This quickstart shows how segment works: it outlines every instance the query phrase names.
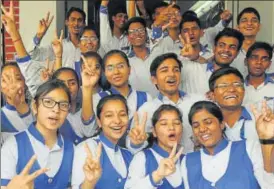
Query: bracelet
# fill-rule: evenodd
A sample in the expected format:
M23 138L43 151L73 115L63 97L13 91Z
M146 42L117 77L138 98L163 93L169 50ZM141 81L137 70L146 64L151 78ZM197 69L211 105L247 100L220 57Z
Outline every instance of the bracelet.
M61 59L63 57L61 56L57 56L55 57Z
M260 143L263 145L270 145L274 144L274 140L272 139L259 139Z
M21 40L21 38L19 38L13 41L11 42L15 43Z

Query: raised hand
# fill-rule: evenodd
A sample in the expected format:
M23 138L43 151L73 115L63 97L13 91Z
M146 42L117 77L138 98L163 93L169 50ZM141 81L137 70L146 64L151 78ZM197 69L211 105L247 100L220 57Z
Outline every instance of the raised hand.
M16 27L15 18L14 14L13 1L10 1L10 5L9 10L8 12L5 7L2 4L1 7L3 13L4 13L1 17L2 22L8 34L12 35L13 34L17 31Z
M87 184L87 183L93 186L95 186L97 182L100 178L102 173L102 167L101 169L100 159L102 151L102 145L103 144L99 143L96 150L96 155L93 156L87 144L88 143L83 144L85 145L84 147L87 155L85 163L83 167L84 172L85 176L85 179L84 183Z
M53 39L52 44L52 45L54 53L56 58L60 58L62 57L63 49L62 41L63 39L63 30L61 30L61 33L59 39L58 36L57 31L55 31L54 41Z
M170 11L172 10L170 10L174 5L176 3L171 3L168 7L164 8L164 10L160 12L160 14L154 22L155 25L159 25L162 26L166 24L168 24L170 15Z
M46 61L46 68L42 69L40 75L41 80L44 82L48 81L52 75L54 71L54 62L51 63L52 65L51 64L50 66L50 62L48 58Z
M42 18L39 22L37 33L37 37L40 39L43 38L43 37L46 33L52 22L54 18L54 16L51 16L50 18L50 12L48 12L46 16L46 18Z
M82 81L82 87L87 88L91 88L93 89L96 85L97 84L100 77L100 75L95 71L97 70L92 70L88 65L87 59L83 56L81 56L81 57L83 61L82 72L81 71Z
M30 174L29 173L33 165L36 160L36 156L34 154L20 174L15 176L9 183L7 186L7 189L33 189L34 187L34 182L35 178L48 171L50 169L44 168L40 169Z
M230 22L231 18L232 20L232 15L230 11L228 10L224 10L221 14L220 16L221 20L228 22Z
M177 143L175 143L170 154L168 158L165 158L161 160L159 166L157 170L153 172L152 176L154 180L155 183L157 183L161 181L165 177L170 175L176 171L176 165L175 165L177 161L180 157L183 151L183 148L179 148L181 149L176 153L177 147Z
M130 142L135 145L139 145L143 144L146 140L147 139L147 135L145 130L147 118L147 113L144 113L142 122L139 125L139 121L138 114L139 113L135 112L134 117L134 127L132 128L131 129L129 133Z
M184 38L180 35L179 34L179 38L183 47L181 51L181 55L184 57L186 57L190 59L191 61L193 57L196 56L195 51L192 45L191 46L190 38L188 33L185 33L186 40L184 40Z
M254 105L251 105L251 109L255 117L256 121L256 128L258 135L260 139L272 139L274 136L274 115L269 107L267 106L266 101L263 101L262 104L262 108L260 113Z

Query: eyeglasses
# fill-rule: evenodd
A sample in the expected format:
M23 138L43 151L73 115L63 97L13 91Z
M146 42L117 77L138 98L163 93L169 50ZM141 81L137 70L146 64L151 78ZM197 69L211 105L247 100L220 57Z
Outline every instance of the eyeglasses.
M98 38L94 36L92 37L83 37L79 40L86 42L97 42L98 40Z
M63 111L67 111L65 112L69 111L70 107L70 106L69 102L64 101L58 102L54 101L53 99L47 98L42 98L41 100L44 107L49 108L54 108L57 103L59 108L59 109Z
M250 21L252 24L256 24L260 22L259 21L257 18L252 18L254 19L249 20L246 18L242 18L244 19L240 19L240 23L246 23Z
M265 56L266 57L261 57L261 58L257 55L252 55L247 59L258 62L260 59L260 62L269 62L270 60L270 58Z
M106 66L106 70L111 72L115 70L116 67L118 70L121 70L125 68L127 64L128 63L120 63L116 65L108 65Z
M228 84L230 83L223 83L219 84L214 87L216 90L216 88L219 89L227 90L231 85L233 88L240 89L244 88L244 84L240 82L236 82L232 83Z
M139 34L143 35L144 33L145 35L145 30L146 32L145 28L137 28L139 29L128 30L128 34L130 35L134 35L135 36Z

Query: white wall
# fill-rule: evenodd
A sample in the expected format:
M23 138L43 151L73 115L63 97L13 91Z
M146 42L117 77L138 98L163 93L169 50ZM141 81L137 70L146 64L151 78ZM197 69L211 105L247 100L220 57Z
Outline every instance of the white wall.
M50 11L51 15L56 15L56 1L20 1L19 5L20 9L19 15L20 27L20 31L24 44L25 44L27 48L32 39L36 33L38 28L39 20L46 17L47 12ZM45 45L50 43L52 40L54 35L56 23L55 17L49 29L43 39L41 45Z

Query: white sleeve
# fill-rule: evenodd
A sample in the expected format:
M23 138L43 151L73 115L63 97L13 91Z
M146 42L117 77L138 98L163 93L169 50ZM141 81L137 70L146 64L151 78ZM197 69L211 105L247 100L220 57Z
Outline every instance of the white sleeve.
M253 165L253 168L255 176L259 184L262 189L273 189L274 183L274 174L272 173L268 173L264 170L264 166L262 153L261 148L259 141L251 140L246 140L246 149L249 156Z
M13 177L17 175L16 168L18 158L17 145L16 140L14 136L10 136L4 143L4 144L1 149L1 186L6 186L10 181Z
M208 45L210 45L210 47L213 47L214 45L214 40L218 33L224 29L225 27L224 28L223 24L221 19L218 24L213 27L208 28L204 30L204 34L203 38L204 38Z
M187 174L186 161L187 156L185 156L182 161L181 164L181 174L184 184L185 189L189 189L189 186Z
M22 115L23 114L19 114L20 117L27 126L28 126L33 122L34 118L31 111L31 109L29 106L29 111L26 113Z
M112 35L111 29L109 24L108 15L108 8L104 6L100 6L100 16L99 14L100 22L100 42L103 48L104 48L105 45L108 44L110 39ZM105 49L104 49L105 51L107 50Z
M94 114L89 120L85 121L83 120L82 115L82 108L81 110L77 112L75 116L77 116L82 120L78 123L75 123L76 126L77 124L77 129L78 129L82 136L89 137L93 136L95 133L97 128L95 116Z
M124 189L156 189L157 187L156 185L156 187L151 183L150 176L148 175L146 175L146 166L145 168L146 161L144 152L138 152L133 158L133 159L130 164L129 168L129 172L125 185Z

